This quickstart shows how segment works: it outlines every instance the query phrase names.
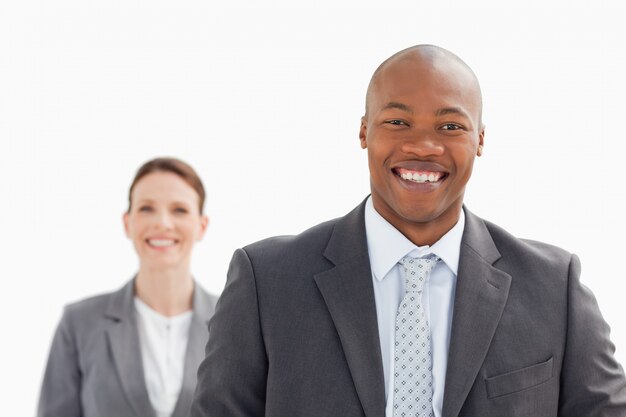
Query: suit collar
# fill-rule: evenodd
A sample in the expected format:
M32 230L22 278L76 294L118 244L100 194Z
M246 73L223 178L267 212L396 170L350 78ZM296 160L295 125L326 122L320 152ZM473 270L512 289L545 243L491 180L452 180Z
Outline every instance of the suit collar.
M137 416L155 416L154 411L150 402L148 393L146 388L138 332L134 312L133 302L134 294L134 278L118 291L112 294L105 315L113 320L111 325L107 330L107 335L111 350L113 362L120 379L120 383L129 403Z
M215 307L214 302L209 294L205 291L194 281L193 308L193 314L196 319L201 323L208 324L209 319L213 314Z
M128 282L119 290L111 294L111 298L109 303L105 312L106 316L115 320L126 320L133 319L134 311L133 302L135 277ZM213 312L215 307L210 295L194 282L193 307L193 315L199 320L207 323Z
M193 394L197 381L197 368L205 355L204 348L208 331L208 323L209 319L213 314L215 306L214 302L208 294L195 282L194 288L192 321L190 327L184 366L183 382L180 394L171 417L187 417L189 413L189 408L193 398Z
M353 211L337 221L323 255L334 264L334 268L315 275L315 280L335 324L360 402L367 417L383 417L385 406L384 377L383 373L371 271L368 256L364 222L364 202Z
M323 256L335 264L334 268L316 275L315 280L326 303L338 332L361 404L367 417L383 417L385 412L384 381L375 306L364 221L365 201L355 209L336 223ZM465 227L462 239L451 333L442 417L457 417L483 363L507 300L512 276L492 266L501 256L483 220L465 209Z
M492 266L501 256L484 222L465 208L466 224L463 236L457 281L448 360L442 417L457 417L484 361L507 300L512 276Z
M365 206L367 198L362 203L345 216L337 220L324 252L324 256L335 265L337 265L348 262L367 254L367 243L365 231L364 218Z
M370 263L374 277L380 281L384 279L392 268L405 256L420 257L433 253L439 257L452 272L455 277L458 273L458 268L462 235L464 230L465 218L464 212L462 212L458 222L436 242L430 246L426 245L419 247L412 242L377 212L370 197L366 200L365 209L365 225Z
M133 278L120 289L112 294L105 313L106 316L116 321L132 319L134 312L133 302L134 294L134 286L135 278Z
M114 364L118 373L122 387L137 416L155 416L145 384L144 373L137 327L135 317L133 298L134 298L134 278L119 290L113 293L105 313L113 322L107 331ZM195 283L193 299L193 312L184 364L183 384L180 395L174 410L172 417L181 417L187 415L192 399L193 388L196 383L196 368L204 356L204 344L208 321L214 310L214 303L210 296Z
M494 242L490 234L484 221L464 207L464 211L466 215L466 224L462 241L465 246L483 259L487 263L492 264L499 259L500 259L501 255Z

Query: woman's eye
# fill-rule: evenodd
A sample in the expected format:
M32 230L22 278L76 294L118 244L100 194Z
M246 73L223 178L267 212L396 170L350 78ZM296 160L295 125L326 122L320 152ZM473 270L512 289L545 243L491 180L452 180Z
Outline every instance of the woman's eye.
M152 211L152 207L148 206L141 206L139 209L140 212L150 212Z

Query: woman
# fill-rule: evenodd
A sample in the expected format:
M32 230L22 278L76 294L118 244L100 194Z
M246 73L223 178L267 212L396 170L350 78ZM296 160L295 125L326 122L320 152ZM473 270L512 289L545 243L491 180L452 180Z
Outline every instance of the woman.
M132 241L141 263L137 275L118 291L98 296L67 306L54 337L43 382L38 411L38 417L143 416L158 417L188 417L196 382L196 370L204 355L204 347L208 338L207 321L213 315L216 298L208 294L193 281L190 270L191 254L194 244L202 238L209 220L203 213L205 194L201 180L189 165L174 158L159 158L147 162L138 171L129 189L129 207L123 218L126 234Z

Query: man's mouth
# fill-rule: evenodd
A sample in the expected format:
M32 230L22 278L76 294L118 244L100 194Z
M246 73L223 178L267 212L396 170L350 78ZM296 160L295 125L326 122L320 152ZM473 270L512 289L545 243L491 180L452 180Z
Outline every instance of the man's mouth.
M151 246L157 248L164 248L174 246L177 242L176 240L172 239L147 239L146 242Z
M396 175L400 177L405 180L417 183L435 183L439 181L447 175L443 172L438 171L418 170L411 170L403 168L398 168L394 170Z

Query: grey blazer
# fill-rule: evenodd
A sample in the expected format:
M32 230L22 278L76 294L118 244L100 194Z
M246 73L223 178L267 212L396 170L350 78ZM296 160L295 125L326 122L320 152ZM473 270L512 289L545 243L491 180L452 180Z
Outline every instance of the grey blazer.
M206 357L200 367L191 417L362 417L385 417L385 391L372 280L364 224L363 203L345 217L321 224L297 236L271 238L236 251L230 264L227 283L208 328L211 332ZM442 414L447 417L626 417L626 381L622 368L615 360L607 326L591 293L579 283L579 259L563 250L538 242L521 240L466 211L466 225L461 246Z
M38 407L38 417L154 417L155 413L151 405L146 388L133 303L134 292L133 279L118 291L94 297L67 306L54 336L44 377ZM214 311L215 297L206 293L196 282L193 301L193 313L185 359L182 389L172 417L188 417L196 381L196 373L198 365L204 356L204 346L208 338L207 323Z

